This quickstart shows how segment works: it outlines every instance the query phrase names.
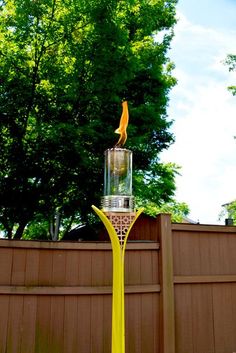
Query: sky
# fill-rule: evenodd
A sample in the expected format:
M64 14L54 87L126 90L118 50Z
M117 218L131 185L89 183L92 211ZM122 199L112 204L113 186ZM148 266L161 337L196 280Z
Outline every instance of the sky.
M236 0L179 0L177 7L177 13L178 23L175 27L175 36L172 42L168 57L176 64L173 74L179 82L171 91L168 111L169 119L174 121L171 130L175 137L175 143L160 155L163 162L173 162L181 166L180 175L176 177L176 201L185 202L189 205L190 211L189 218L202 224L224 224L224 218L219 220L219 215L222 210L222 205L236 199L236 138L236 99L226 88L231 85L236 85L236 73L229 71L227 66L223 63L229 53L236 54Z

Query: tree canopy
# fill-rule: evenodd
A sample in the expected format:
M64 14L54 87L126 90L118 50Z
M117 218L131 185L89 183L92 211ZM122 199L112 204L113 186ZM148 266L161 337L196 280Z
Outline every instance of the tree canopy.
M232 220L234 225L236 225L236 200L234 200L224 205L222 211L219 216L219 219L230 219Z
M225 59L225 64L228 65L229 71L236 71L236 55L232 54L228 54L226 60ZM236 86L234 85L230 86L229 85L228 90L234 95L236 95Z
M176 82L171 73L173 66L167 55L173 34L176 0L96 0L92 1L76 0L1 0L0 5L0 193L0 226L8 238L21 238L26 227L36 223L49 224L58 214L66 231L74 221L88 221L91 204L99 204L103 182L103 152L114 145L117 137L114 133L121 113L121 101L125 99L129 101L130 121L126 146L134 151L134 192L138 197L160 204L171 200L175 190L174 177L176 170L175 166L160 164L159 153L173 142L173 137L169 130L171 123L167 116L168 94Z
M230 203L224 205L224 208L219 217L221 219L224 217L232 219L234 224L236 224L236 202L235 200L231 202L228 202ZM225 62L229 69L229 71L236 71L236 55L232 54L228 54L226 59ZM229 86L228 89L235 97L236 93L236 86L232 85L233 86Z

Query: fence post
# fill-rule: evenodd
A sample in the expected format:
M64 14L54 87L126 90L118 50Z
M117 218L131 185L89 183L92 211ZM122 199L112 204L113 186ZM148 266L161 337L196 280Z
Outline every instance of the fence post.
M175 353L175 338L174 303L174 292L173 269L173 262L172 239L171 218L169 214L160 214L157 219L159 231L160 251L160 263L159 261L160 269L160 287L161 285L160 302L161 327L160 336L161 341L160 344L160 353Z

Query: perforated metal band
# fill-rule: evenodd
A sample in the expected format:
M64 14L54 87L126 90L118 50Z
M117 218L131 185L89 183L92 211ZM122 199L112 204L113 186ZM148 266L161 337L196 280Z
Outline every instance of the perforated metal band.
M101 202L102 210L105 212L133 212L134 210L134 196L113 195L108 195L110 196L103 196Z

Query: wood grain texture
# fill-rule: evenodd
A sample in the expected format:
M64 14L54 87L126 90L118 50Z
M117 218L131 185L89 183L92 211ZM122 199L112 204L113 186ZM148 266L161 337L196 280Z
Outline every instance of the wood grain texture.
M236 352L236 255L236 227L193 225L176 225L172 225L175 301L176 353L229 353Z
M125 263L126 353L213 353L232 353L236 351L236 227L176 224L171 224L169 215L162 215L155 219L142 215L132 229L126 251ZM111 353L112 257L110 242L49 242L0 240L0 353Z
M0 260L2 266L0 270L0 353L87 353L96 352L110 353L111 347L111 328L112 256L110 244L105 243L63 244L48 242L0 241ZM147 352L151 352L152 348L158 352L159 340L159 301L160 289L158 264L160 247L158 242L144 240L144 242L131 242L127 244L126 258L126 284L125 288L126 300L131 303L130 311L127 315L131 320L131 326L127 325L127 335L131 334L130 353L133 346L141 353L144 346L150 342ZM143 335L133 333L132 319L135 325ZM139 343L132 341L132 334ZM134 308L140 312L133 313Z
M9 295L35 295L40 296L44 295L48 296L51 295L55 296L68 295L73 295L71 296L78 295L110 295L112 292L112 286L34 286L30 287L22 286L0 286L0 294ZM125 293L131 294L144 293L155 293L160 292L160 284L153 284L149 285L143 284L145 285L127 285L125 288Z
M161 311L161 353L175 353L175 328L174 305L174 292L173 269L173 264L172 235L170 217L169 215L158 215L159 225L160 249L160 275L161 295L160 299Z

